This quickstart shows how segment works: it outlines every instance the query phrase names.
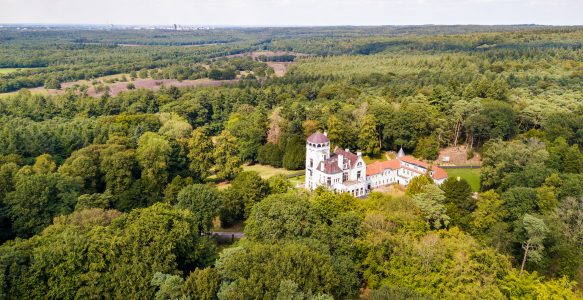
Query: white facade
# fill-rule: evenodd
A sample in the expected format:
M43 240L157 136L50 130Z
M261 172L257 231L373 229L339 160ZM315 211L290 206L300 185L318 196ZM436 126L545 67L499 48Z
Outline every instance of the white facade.
M313 190L320 186L324 186L334 191L349 193L356 197L366 196L372 189L393 184L408 185L412 178L425 174L429 174L437 185L441 185L447 176L444 170L438 167L433 167L410 156L406 156L401 148L396 159L373 163L367 166L364 161L360 152L352 153L347 149L335 149L333 153L330 152L330 142L326 134L317 132L311 135L308 139L306 145L306 164L305 187L309 190Z
M366 184L366 165L360 152L353 154L349 150L335 149L333 154L330 151L330 142L325 133L316 133L308 138L306 145L306 164L305 187L309 190L313 190L320 186L325 186L332 190L340 192L347 192L357 197L365 196L368 192Z

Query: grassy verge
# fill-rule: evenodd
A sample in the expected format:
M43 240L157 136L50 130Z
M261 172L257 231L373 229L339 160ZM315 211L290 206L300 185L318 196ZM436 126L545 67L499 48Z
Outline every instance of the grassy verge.
M472 190L476 192L479 191L480 187L480 169L476 169L462 168L457 169L453 168L455 169L445 169L449 177L459 177L465 179L469 183L472 188Z

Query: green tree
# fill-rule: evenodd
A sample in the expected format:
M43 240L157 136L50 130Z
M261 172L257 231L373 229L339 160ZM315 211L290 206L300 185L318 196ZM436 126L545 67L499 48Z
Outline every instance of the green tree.
M463 228L467 228L470 221L470 216L476 207L476 203L472 196L472 191L470 186L465 179L450 177L443 182L443 183L440 187L444 192L447 214L451 219L453 224Z
M267 127L268 123L267 116L264 110L259 108L255 108L245 105L241 105L238 110L229 117L225 129L235 137L238 148L238 154L242 161L256 161L259 147L265 143L267 134Z
M279 174L269 178L267 181L268 181L270 192L273 194L281 194L285 193L294 188L292 184L285 175L281 174Z
M194 300L212 300L217 299L216 295L217 295L220 286L221 280L217 271L213 268L209 268L199 269L198 268L190 273L184 283L182 287L182 294Z
M367 114L364 119L360 128L359 140L358 144L360 149L367 155L375 157L380 154L380 147L379 138L377 132L377 122L373 115Z
M340 119L335 116L331 116L328 118L327 127L327 135L331 142L333 144L337 146L342 147L346 146L344 142L344 140L346 136L344 127Z
M239 192L231 188L229 188L221 191L221 197L222 201L219 213L220 217L221 225L224 229L230 227L243 220L245 216L245 203L244 198L240 196Z
M189 168L195 178L201 182L205 180L210 174L210 170L213 164L213 146L212 141L208 133L208 127L199 127L193 131L189 140L188 141L188 158L190 161Z
M181 287L184 280L180 276L176 275L164 274L160 272L156 272L153 277L151 281L152 286L157 286L158 290L155 294L154 299L158 300L175 299L179 299L181 295Z
M35 162L33 166L32 165L32 169L35 173L42 174L46 174L54 172L57 168L56 164L51 155L47 154L43 154L35 159Z
M238 194L238 195L243 201L245 205L245 217L248 217L250 214L254 205L259 202L270 193L269 184L266 180L262 179L257 172L252 172L246 171L238 174L232 182L231 189Z
M579 149L579 145L573 145L569 148L565 154L564 163L564 171L567 173L583 173L583 155Z
M484 233L489 228L502 221L506 214L505 210L503 208L504 203L493 189L479 194L476 204L476 209L471 214L472 221L469 223L475 233Z
M139 78L144 79L148 78L148 70L146 69L141 69L138 74Z
M168 181L168 166L170 159L171 147L169 142L163 137L158 134L150 132L145 132L138 140L138 147L136 151L136 157L139 164L142 169L142 179L147 179L150 185L161 187Z
M213 155L215 163L215 173L218 179L230 179L236 176L241 171L240 160L237 154L236 138L227 131L223 131L216 139Z
M521 275L524 270L525 265L528 260L535 263L540 261L542 258L542 253L544 249L544 245L543 243L548 233L548 228L542 219L536 217L529 214L525 214L522 220L522 224L526 234L526 238L522 246L524 253L522 261L519 275Z
M218 215L221 201L220 194L216 188L207 185L196 184L185 187L178 193L176 206L181 209L188 209L193 213L194 223L199 229L201 234L210 232L214 218Z
M194 183L191 177L182 178L180 175L177 175L166 187L164 191L164 202L174 205L177 203L177 197L179 192L186 187Z
M293 136L288 139L286 143L285 150L282 163L283 167L289 170L298 170L304 168L305 160L305 152L306 154L305 145L305 141L298 136Z
M439 154L439 143L435 137L431 136L427 137L423 137L418 140L417 144L413 153L414 156L429 160L434 160L438 158Z
M275 242L282 239L294 239L304 237L310 237L314 232L319 222L317 216L311 208L307 199L303 197L291 194L273 195L256 204L246 222L245 233L248 238L252 240L270 242Z
M57 173L35 173L27 174L23 167L16 176L14 191L7 194L4 200L10 217L13 223L13 231L20 237L29 237L39 232L47 226L51 224L53 217L72 212L75 206L78 193L80 189L80 183L76 180L62 176Z
M53 77L46 79L43 86L47 89L57 89L57 90L61 89L61 85L57 78Z
M301 292L308 294L330 294L338 298L346 298L352 296L357 290L357 286L344 287L340 290L341 278L334 266L332 257L316 247L306 245L296 242L285 242L272 245L266 244L249 243L223 251L215 266L224 280L220 291L218 295L220 299L276 299L279 292L282 281L287 280L293 281ZM347 287L350 294L344 294Z
M430 176L426 175L420 175L422 176L417 176L411 179L405 191L406 195L411 197L421 192L422 192L422 190L423 186L427 185L434 184L433 180Z
M440 188L433 184L426 184L421 187L421 191L413 196L413 201L421 211L430 226L437 229L448 227L450 221L450 217L446 215L446 209L444 205L445 199L444 192Z

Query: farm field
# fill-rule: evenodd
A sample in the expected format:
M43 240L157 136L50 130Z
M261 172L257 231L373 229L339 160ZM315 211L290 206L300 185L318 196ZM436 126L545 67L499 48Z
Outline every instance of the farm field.
M456 168L452 169L445 169L449 177L459 177L465 179L469 183L472 188L473 192L478 192L480 189L480 169L460 168Z

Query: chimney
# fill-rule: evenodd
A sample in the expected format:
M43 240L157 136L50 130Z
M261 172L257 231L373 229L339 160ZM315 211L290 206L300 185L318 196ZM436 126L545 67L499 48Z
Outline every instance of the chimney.
M326 136L327 136L327 131L325 130L323 134Z
M339 169L343 169L344 163L344 156L341 154L339 154L338 157L338 166L341 168Z
M345 150L346 152L350 152L349 148L346 148Z

